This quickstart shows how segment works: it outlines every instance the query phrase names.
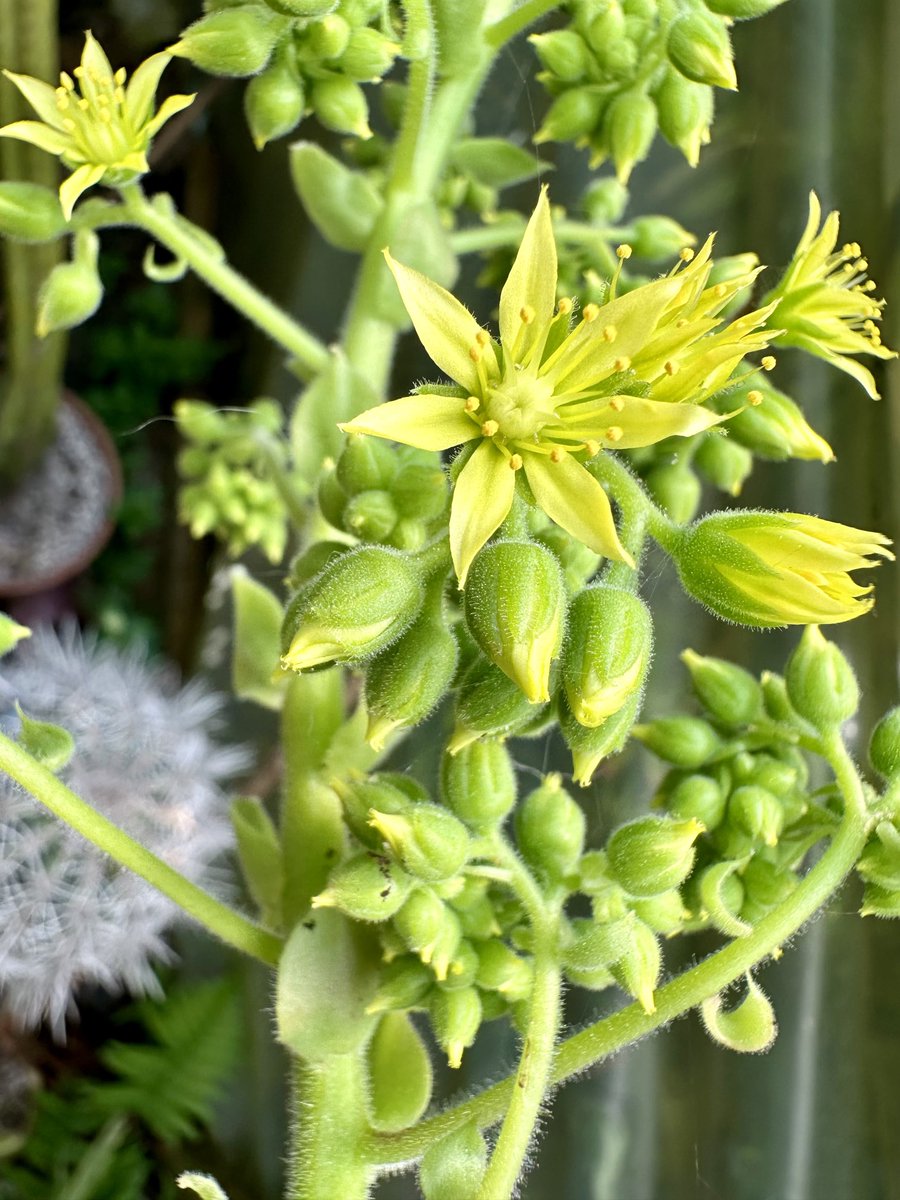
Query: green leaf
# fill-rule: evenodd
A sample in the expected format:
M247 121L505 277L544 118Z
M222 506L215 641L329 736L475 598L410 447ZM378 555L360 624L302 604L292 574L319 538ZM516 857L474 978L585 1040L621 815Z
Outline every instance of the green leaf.
M239 698L249 700L271 709L279 710L282 705L287 684L287 675L283 680L273 681L273 674L278 666L281 650L281 628L283 617L283 607L273 593L252 578L242 566L234 566L231 571L231 578L234 612L234 639L232 655L232 679L234 691Z
M273 823L258 797L237 797L232 803L230 813L237 840L238 853L243 875L249 891L260 912L263 923L273 929L281 928L284 875L281 843Z
M35 759L49 770L55 773L63 769L69 763L75 748L74 739L68 731L59 726L35 720L27 716L17 703L16 708L21 724L18 740L20 745Z
M479 183L492 188L502 188L528 180L553 169L553 165L538 158L527 151L501 138L465 138L456 143L451 154L452 165Z
M404 1012L388 1012L383 1016L367 1050L370 1082L370 1115L372 1127L380 1132L395 1132L412 1126L422 1116L430 1101L432 1089L433 1073L429 1054L418 1032L409 1017Z
M31 630L19 624L6 614L0 611L0 657L10 652L16 646L19 641L31 636Z
M364 250L383 207L383 198L363 174L348 167L314 143L299 141L290 147L290 168L295 189L312 222L326 240L339 249L355 252Z

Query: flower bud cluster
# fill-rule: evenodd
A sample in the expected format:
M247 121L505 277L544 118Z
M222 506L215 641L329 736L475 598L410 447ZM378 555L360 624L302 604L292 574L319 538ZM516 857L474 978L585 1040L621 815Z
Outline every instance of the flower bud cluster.
M775 5L773 0L713 0L676 6L657 4L655 0L573 0L566 6L572 15L568 27L530 37L543 68L540 78L553 99L536 141L571 141L590 150L592 167L611 158L621 181L627 180L634 165L645 159L657 129L695 166L702 146L708 142L713 115L713 88L733 90L738 87L728 29L734 18L760 15Z
M371 138L368 101L361 85L380 81L391 69L400 50L397 31L389 19L386 6L376 0L267 0L263 3L219 3L185 30L172 51L212 75L252 77L245 93L245 111L253 138L259 150L271 140L290 134L306 114L313 112L323 126L335 132L363 139Z
M287 539L287 515L284 502L269 473L272 456L283 460L286 454L281 440L282 414L279 406L270 400L257 400L245 411L220 411L204 401L182 400L175 404L176 426L187 444L178 457L178 468L184 483L179 498L179 516L196 538L211 533L224 542L230 555L238 556L251 546L258 546L273 564L282 561Z

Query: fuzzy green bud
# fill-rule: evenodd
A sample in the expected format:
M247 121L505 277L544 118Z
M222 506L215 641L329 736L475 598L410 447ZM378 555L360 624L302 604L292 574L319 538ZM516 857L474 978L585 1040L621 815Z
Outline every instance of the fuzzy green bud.
M569 633L563 660L563 681L570 709L576 721L589 728L597 728L609 717L621 710L630 699L642 691L652 652L652 618L645 603L632 593L621 589L598 585L581 592L572 602L569 612Z
M596 728L588 728L577 721L563 696L560 702L560 729L573 758L573 778L581 787L587 787L600 763L606 758L620 751L626 742L638 712L641 697L639 692L635 692L617 712L607 718Z
M635 915L655 933L664 936L671 936L681 931L691 915L684 903L680 891L673 889L652 898L634 901L632 907Z
M450 878L458 874L468 857L470 846L469 834L464 824L441 806L429 803L411 805L399 813L385 813L371 810L369 824L379 832L408 873L429 883Z
M462 939L462 931L458 916L430 889L420 888L415 890L397 914L394 925L407 947L418 955L423 962L431 966L438 981L445 981Z
M677 462L661 464L652 468L646 476L644 481L652 498L668 515L676 524L685 524L693 519L699 507L703 487L697 476L686 463Z
M368 1080L367 1110L371 1128L381 1133L394 1133L413 1125L421 1118L431 1099L433 1080L431 1057L417 1028L406 1014L399 1012L387 1012L382 1017L366 1050L366 1064ZM402 1063L402 1070L396 1069Z
M363 26L352 30L347 46L337 62L337 68L349 79L359 82L370 82L378 80L389 71L400 49L399 45L374 28Z
M610 177L597 180L588 187L582 197L581 206L589 220L595 225L602 226L619 221L624 214L628 201L628 191L616 178Z
M363 660L383 650L400 636L416 616L422 604L423 586L420 572L411 559L387 547L363 546L331 561L315 579L298 592L288 606L282 633L282 665L287 669L300 671L325 663Z
M738 496L753 468L753 457L749 450L728 435L714 432L707 434L701 441L694 456L693 462L703 475L720 490L732 496Z
M541 144L548 141L574 141L587 136L594 130L600 119L604 104L603 97L586 88L576 87L565 91L555 99L544 119L540 129L533 139L535 144Z
M372 660L366 670L366 701L369 717L367 740L377 750L382 749L388 736L396 730L414 726L426 718L449 688L455 672L458 654L455 637L441 620L425 612L397 642Z
M460 1128L429 1147L423 1156L419 1171L419 1182L424 1200L458 1200L462 1197L471 1197L477 1194L487 1166L487 1145L476 1124L472 1122Z
M268 142L284 136L293 131L303 116L305 104L305 94L302 81L286 53L276 53L273 60L262 73L251 79L245 90L244 97L245 114L256 149L261 151Z
M473 1044L482 1020L482 1005L478 990L474 987L455 990L436 989L432 994L429 1009L436 1040L447 1056L449 1066L454 1069L460 1068L464 1050Z
M759 1053L769 1049L778 1033L772 1004L748 973L746 977L746 994L736 1006L726 1011L723 1007L722 995L713 996L700 1005L701 1016L707 1032L716 1043L732 1050L743 1053Z
M68 229L57 191L34 183L3 180L0 184L0 234L13 240L32 244L49 242L60 236Z
M694 244L695 238L680 223L665 215L651 215L637 218L633 223L633 233L629 237L629 244L636 257L653 261L665 260L677 255L683 248Z
M606 45L619 41L626 35L626 17L619 0L610 0L598 6L599 10L595 16L589 22L587 29L587 37L592 49L598 53L602 53ZM586 19L591 10L589 7L585 14Z
M591 975L601 969L606 970L621 959L629 947L634 919L630 913L605 922L576 919L571 924L572 941L564 948L562 961L568 975L573 972Z
M528 794L517 808L515 814L516 841L520 853L530 867L551 883L558 883L575 870L583 852L585 839L586 821L582 809L568 794L562 786L561 777L555 773L546 776L541 786Z
M697 166L702 145L708 144L713 117L714 99L712 88L704 84L692 82L676 70L668 70L654 96L658 112L658 120L660 131L669 143L681 151L691 166Z
M430 969L415 955L403 955L384 965L377 991L366 1009L367 1014L376 1014L388 1011L404 1011L415 1007L422 1001L433 985L434 977Z
M309 25L305 31L304 41L298 49L299 57L304 61L329 61L339 58L349 42L352 27L344 17L336 13L330 13L321 19Z
M900 833L894 825L887 821L881 821L876 828L875 836L866 846L857 865L857 871L866 883L873 884L887 891L900 891Z
M725 816L727 797L718 781L708 774L689 774L679 781L668 796L666 806L669 813L677 819L684 820L696 819L709 831L716 829L721 823Z
M234 8L220 9L202 17L183 32L180 39L169 51L173 56L186 58L203 71L215 75L241 77L255 75L265 67L277 42L286 27L284 19L263 7L252 4Z
M644 91L632 90L620 94L613 99L604 115L604 129L618 179L623 183L627 182L634 166L646 157L657 128L657 111L654 103Z
M631 925L628 944L624 954L609 968L619 986L638 1001L645 1012L650 1015L656 1011L654 992L660 978L662 967L662 957L658 938L649 926L635 918Z
M373 809L390 814L403 812L411 802L410 797L391 780L381 775L375 775L367 777L351 773L348 778L335 778L330 782L341 801L345 823L355 836L366 845L374 848L380 845L381 839L369 824L369 814Z
M532 968L529 960L519 956L504 942L498 939L492 939L477 946L478 962L476 981L478 987L487 991L496 991L501 993L511 1004L528 997L532 986Z
M784 0L704 0L707 7L713 12L723 16L737 20L755 18L767 14L786 1Z
M478 954L472 942L463 939L456 948L445 979L438 986L450 990L468 987L474 984L478 969Z
M679 16L670 27L666 47L668 55L674 66L691 81L736 91L737 81L726 24L710 13L696 8Z
M556 525L552 525L545 528L535 535L535 540L552 552L560 563L567 592L572 596L580 592L596 572L600 563L600 557L581 542Z
M475 742L465 746L455 755L444 754L441 765L441 796L447 807L476 832L492 830L503 821L515 803L516 795L516 780L512 761L504 745L497 740Z
M635 726L632 730L632 735L637 738L652 752L665 761L687 770L694 770L704 765L721 747L721 740L713 727L702 718L685 717L662 718L645 725Z
M756 841L760 841L770 847L776 845L783 827L783 810L777 798L765 788L755 785L749 784L738 787L732 794L728 803L728 821Z
M368 105L365 95L360 85L342 76L335 76L330 78L315 80L311 95L312 108L322 125L336 133L353 135L365 140L373 136L368 121Z
M528 40L534 47L542 66L558 79L567 82L576 82L583 79L589 72L591 64L590 55L586 43L574 30L566 29L543 34L531 35Z
M389 537L397 524L398 514L390 492L374 489L351 496L344 510L342 523L346 531L364 541L383 542Z
M747 920L756 919L757 914L761 916L784 901L798 887L798 880L792 871L783 868L756 854L743 870L742 880L745 896L742 914Z
M399 461L396 452L387 444L378 439L359 435L350 435L336 465L337 478L348 496L369 490L390 489L399 469Z
M398 510L405 517L429 522L441 518L446 513L449 495L447 475L438 462L433 465L414 463L402 468L391 487L391 493Z
M869 760L873 768L885 779L891 779L900 773L900 705L887 712L876 725L872 733L868 750Z
M447 747L449 753L454 756L465 746L482 737L502 737L518 731L522 725L533 718L536 710L515 682L485 659L478 659L464 674L457 694L456 715L456 726Z
M701 656L689 649L682 653L681 658L690 672L693 689L697 697L715 721L730 729L737 729L758 719L762 714L762 693L758 681L748 671L722 659Z
M551 663L559 652L565 625L565 592L559 564L549 551L534 542L493 542L480 551L471 565L465 591L465 612L468 628L486 655L517 684L532 703L549 701L549 682Z
M746 403L745 407L728 421L728 430L731 438L758 456L773 461L783 461L789 458L827 462L833 461L834 455L830 446L808 423L798 405L785 394L769 386L756 377L752 377L749 381L727 394L727 400L723 397L719 411L731 411ZM747 401L750 396L758 403Z
M53 267L41 286L37 299L36 334L42 339L50 333L74 328L89 319L98 309L103 297L103 287L97 267L100 239L91 231L80 231L76 236L72 261L59 264Z
M350 858L331 873L326 889L312 899L312 908L335 908L357 921L374 922L386 921L397 913L404 904L412 886L410 877L384 857L374 853L363 853Z
M851 666L838 647L823 636L817 625L810 625L805 629L802 637L787 663L785 678L788 696L795 710L818 729L828 731L837 727L856 713L860 700L859 686Z
M319 478L317 492L318 505L322 515L328 523L337 529L343 529L343 516L349 497L339 480L335 469L330 465L326 463Z
M613 877L629 894L638 898L653 897L678 886L690 873L695 858L694 843L705 827L697 820L692 818L684 821L655 816L645 816L623 825L613 833L606 848L610 871Z

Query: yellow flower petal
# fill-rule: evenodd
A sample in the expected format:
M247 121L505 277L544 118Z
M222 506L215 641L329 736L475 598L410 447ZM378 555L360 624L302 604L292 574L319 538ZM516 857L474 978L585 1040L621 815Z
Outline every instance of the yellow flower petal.
M17 74L4 69L4 76L13 83L44 122L57 130L64 131L63 116L58 107L56 91L51 85L30 76Z
M195 98L196 94L178 94L166 98L153 118L145 125L145 132L148 137L152 137L168 120L191 105Z
M463 399L423 393L389 402L370 409L339 426L344 432L377 436L427 450L437 451L447 449L480 436L479 426L465 414Z
M530 219L510 273L502 289L499 306L499 324L501 341L505 354L513 355L518 363L526 360L529 352L536 343L545 339L548 325L553 317L556 299L557 271L557 254L546 187L543 187L536 207Z
M9 137L29 143L43 150L55 155L66 153L72 148L71 138L66 134L61 133L47 125L40 122L28 120L22 120L3 126L0 130L0 136Z
M81 66L84 73L80 78L83 94L88 94L88 86L92 83L111 88L114 84L114 74L110 63L100 44L89 29L85 34L85 42L81 59Z
M150 118L161 76L172 57L169 53L162 52L153 55L140 64L135 70L125 89L125 112L135 131L141 128Z
M86 164L79 168L62 183L59 190L60 200L63 211L67 221L71 218L72 212L75 204L83 192L98 182L105 172L105 166Z
M474 557L505 519L512 505L515 488L515 472L508 466L508 461L491 441L485 440L475 451L460 473L454 488L449 526L451 552L460 588L464 587L469 568Z
M553 521L598 554L633 565L633 560L619 540L608 497L603 488L586 469L567 453L556 463L548 457L527 453L523 458L526 477L538 504Z
M608 440L606 432L610 426L615 426L619 434L614 440L616 450L653 445L671 436L690 436L704 431L726 420L729 414L720 415L694 404L676 404L637 397L628 396L616 398L623 406L615 409L608 404L597 407L591 419L586 412L577 417L577 427L566 426L569 432L600 441Z
M438 284L419 272L396 261L386 249L385 259L396 280L402 299L420 340L438 368L470 392L479 391L479 379L475 364L470 354L481 328L472 315L458 300Z

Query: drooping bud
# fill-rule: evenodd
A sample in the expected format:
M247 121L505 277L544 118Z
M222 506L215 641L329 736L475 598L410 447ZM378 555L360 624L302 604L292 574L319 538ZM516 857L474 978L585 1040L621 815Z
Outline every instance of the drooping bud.
M516 785L515 772L508 752L500 741L481 741L467 745L454 755L444 754L441 765L441 796L447 807L476 832L489 831L501 823L514 805L516 797Z
M621 826L613 833L606 847L610 871L613 877L630 895L640 898L653 897L678 886L690 873L695 858L694 843L705 828L695 819L680 821L658 816L645 816Z
M477 946L478 966L476 981L478 987L487 991L498 991L511 1003L526 999L531 992L533 972L530 961L518 955L504 942L498 939L492 939Z
M301 671L324 663L364 660L384 649L399 637L415 618L423 601L423 583L420 571L411 559L387 547L363 546L331 561L317 577L297 594L288 606L284 622L282 665L287 669Z
M51 270L41 286L37 301L36 332L41 339L51 333L74 328L88 320L99 308L104 291L97 265L100 240L94 232L81 230L75 237L73 257L71 261L58 264Z
M715 863L701 871L696 882L696 893L702 905L701 911L714 927L726 936L734 938L744 936L751 932L753 927L739 917L744 901L744 886L736 872L739 863L725 860Z
M657 128L657 110L649 96L643 90L633 89L616 96L610 104L604 116L604 130L619 181L626 183L634 166L646 157Z
M336 133L349 134L365 140L373 136L368 121L368 103L360 85L342 76L335 76L316 80L312 88L311 101L315 113L322 125Z
M851 666L838 647L823 636L817 625L810 625L805 629L800 642L793 652L786 666L785 679L788 696L795 710L818 729L827 731L839 726L857 712L860 697L859 686Z
M884 779L892 779L900 773L900 705L886 713L876 725L871 736L868 752L871 765Z
M618 712L607 718L597 728L589 728L579 723L571 712L564 697L560 699L560 729L573 757L573 778L581 787L587 787L600 763L606 758L620 751L624 745L633 726L640 705L641 693L634 693Z
M744 483L753 470L753 457L749 450L738 442L723 433L710 432L701 440L693 459L694 463L704 476L719 489L732 496L737 496L741 493Z
M662 957L658 938L649 926L634 917L631 925L627 947L624 953L610 968L618 985L639 1002L645 1013L651 1014L656 1011L654 992L660 978L662 967Z
M569 614L569 635L563 659L563 680L570 709L577 721L586 727L597 728L642 690L652 653L652 619L648 608L640 598L625 590L600 585L582 591L571 604Z
M546 776L541 786L528 794L517 808L515 814L516 841L519 851L529 866L550 883L557 884L576 869L584 848L586 821L582 808L564 791L559 774L551 774Z
M565 625L565 592L559 564L548 550L532 542L496 542L485 547L476 555L469 572L465 593L466 621L470 631L486 655L519 686L532 703L549 701L549 681L551 662L558 654Z
M737 83L729 37L725 23L698 7L677 17L670 27L666 47L668 55L675 67L687 78L699 83L736 91Z
M455 990L435 989L431 996L429 1010L432 1024L437 1042L447 1055L449 1066L454 1069L460 1068L464 1050L473 1044L482 1020L482 1005L477 987Z
M476 1124L471 1122L430 1146L423 1156L419 1171L419 1182L424 1200L460 1200L460 1197L476 1196L487 1165L487 1149L485 1141Z
M690 672L693 690L704 707L717 722L729 729L737 729L758 719L762 713L762 693L757 679L749 672L725 660L708 656L704 657L689 649L682 653L681 658Z
M515 682L485 659L479 657L464 674L457 693L456 706L456 726L447 747L449 753L454 756L465 746L483 737L504 737L521 731L522 726L533 719L536 713L546 709L536 709Z
M708 143L713 119L714 97L711 87L685 78L679 71L668 70L655 94L660 130L667 141L681 151L692 167L697 165L702 146Z
M777 1035L777 1025L771 1003L748 972L746 976L746 994L737 1006L727 1011L723 1009L722 995L717 995L703 1002L700 1009L703 1023L710 1037L719 1044L735 1051L745 1053L761 1053L771 1046Z
M384 838L398 858L405 870L417 878L431 883L456 876L466 861L470 846L469 834L464 824L444 808L435 804L410 804L401 813L385 813L372 809L368 823Z
M574 30L566 29L531 36L527 39L534 47L542 66L557 78L565 82L576 82L582 79L588 74L590 67L590 55L584 40Z
M285 19L259 5L254 4L221 9L205 15L191 25L183 32L179 41L169 49L169 53L189 60L202 70L213 75L244 77L254 75L265 67L276 43L286 28Z
M419 955L422 961L431 966L438 981L445 980L462 938L462 931L458 917L431 889L419 888L412 893L395 918L395 928L408 948Z
M456 668L458 653L455 637L442 620L432 612L426 610L397 642L372 660L366 670L365 696L369 717L367 740L377 751L383 747L387 736L399 728L413 727L426 718L450 687Z
M719 782L708 774L689 774L681 779L669 794L665 805L672 817L682 820L694 819L702 823L706 831L712 831L720 825L725 815L727 797Z
M403 1011L417 1006L434 984L434 976L428 967L416 956L409 954L396 958L384 966L378 988L366 1010L369 1015L389 1011Z
M533 139L534 143L538 145L551 140L562 141L573 141L589 135L596 127L603 111L604 99L594 91L580 87L567 89L555 99L545 117L542 126Z
M13 240L34 244L50 242L66 232L67 226L57 191L34 183L3 180L0 184L0 234Z
M631 734L642 742L648 749L662 759L686 770L694 770L704 765L721 747L721 739L712 726L701 718L683 716L659 719L645 725L634 726Z
M400 49L400 45L387 37L377 29L367 26L358 26L352 30L347 46L337 62L337 69L347 78L357 82L373 82L379 79L389 71Z
M659 464L649 471L644 480L652 498L676 524L685 524L691 521L696 514L701 500L702 486L698 477L685 462Z
M777 798L765 788L750 784L738 787L732 794L728 803L728 821L756 841L760 841L769 846L775 846L782 830L784 818L782 807Z
M262 150L267 143L288 134L297 126L303 115L305 104L305 94L302 80L298 74L287 51L277 51L272 61L262 73L252 79L246 87L244 98L245 113L250 131L257 150Z
M335 908L358 921L373 922L386 921L401 909L413 884L412 879L386 857L373 853L363 853L350 858L331 873L326 889L312 899L312 908Z

